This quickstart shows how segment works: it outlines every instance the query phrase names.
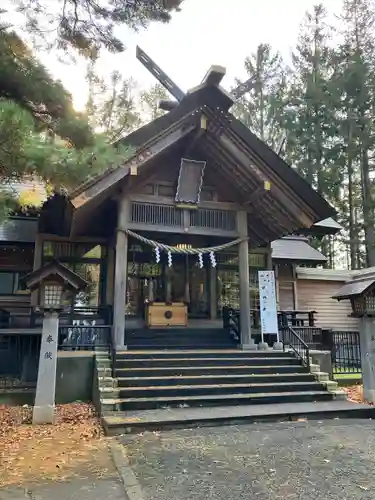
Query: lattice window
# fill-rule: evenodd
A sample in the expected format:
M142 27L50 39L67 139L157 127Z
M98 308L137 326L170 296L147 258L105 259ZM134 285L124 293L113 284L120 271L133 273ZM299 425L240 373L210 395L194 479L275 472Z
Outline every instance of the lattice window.
M177 226L182 226L183 220L182 211L174 206L151 204L135 202L132 205L131 221L135 223L142 223L152 225Z

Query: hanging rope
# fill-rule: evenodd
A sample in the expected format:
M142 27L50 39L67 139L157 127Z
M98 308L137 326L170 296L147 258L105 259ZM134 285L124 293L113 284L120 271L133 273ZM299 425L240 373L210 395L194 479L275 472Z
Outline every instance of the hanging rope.
M126 230L126 233L130 236L156 249L157 248L166 252L181 254L188 254L193 255L204 254L213 252L217 252L231 247L236 245L248 239L246 238L239 238L230 242L224 244L211 247L203 248L181 248L163 244L153 240L144 237L130 230Z

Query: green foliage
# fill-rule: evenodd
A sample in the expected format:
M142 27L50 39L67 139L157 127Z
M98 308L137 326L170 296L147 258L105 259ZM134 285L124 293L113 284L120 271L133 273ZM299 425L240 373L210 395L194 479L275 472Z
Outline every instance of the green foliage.
M31 114L12 101L0 101L0 176L3 184L10 184L27 176L35 176L58 188L69 189L84 181L89 177L102 171L112 165L123 161L126 152L122 150L118 151L108 145L100 138L96 138L91 145L80 149L67 146L66 142L59 140L53 140L45 134L39 133L35 128Z
M172 11L178 11L183 0L114 0L108 1L104 0L14 0L14 4L23 15L26 20L25 29L34 35L39 42L44 41L50 47L59 48L65 51L72 47L82 54L90 57L98 53L102 47L112 52L120 52L124 50L124 43L116 33L116 27L129 27L136 30L141 27L146 28L150 22L169 22Z
M27 111L34 117L36 126L41 130L49 130L53 133L72 142L75 146L80 147L86 146L92 143L94 139L91 129L81 115L74 110L71 96L59 82L54 81L44 66L35 58L30 50L16 33L0 29L0 99L11 100Z
M159 101L164 100L170 99L170 96L164 87L161 84L157 83L150 88L146 90L141 92L140 99L141 108L144 116L147 121L153 120L166 113L158 107Z
M245 60L245 68L248 76L255 76L255 83L253 91L241 98L236 104L233 111L236 116L240 119L262 139L274 149L279 149L283 139L283 130L280 126L283 118L283 110L286 88L286 69L278 52L273 52L269 44L260 44L257 49L258 50Z
M136 87L136 82L131 79L124 79L118 71L112 72L110 76L106 79L97 75L95 71L95 64L92 60L89 64L86 77L89 85L89 98L86 107L86 112L92 128L100 132L108 143L114 143L141 125L141 119L138 111L135 93Z
M327 15L323 5L317 5L305 16L293 55L291 68L286 68L279 56L266 45L260 45L256 53L246 59L246 68L249 76L255 76L255 88L236 105L236 115L277 152L278 138L284 135L286 139L284 154L288 162L338 209L338 221L345 227L338 242L339 253L335 253L329 241L319 241L319 247L330 259L332 265L338 254L348 255L347 262L351 268L375 265L375 43L375 6L372 0L343 0L343 7L334 44L329 36L335 31L327 22Z

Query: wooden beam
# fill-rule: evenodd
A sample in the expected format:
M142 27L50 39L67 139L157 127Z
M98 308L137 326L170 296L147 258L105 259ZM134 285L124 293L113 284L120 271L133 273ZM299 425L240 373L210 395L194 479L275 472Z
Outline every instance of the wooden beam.
M160 100L158 103L158 108L168 112L174 109L178 106L179 102L178 101L166 100Z
M138 46L136 48L136 57L146 68L159 82L162 85L176 98L178 102L181 102L185 95L183 91L178 87L158 65Z
M205 133L206 133L207 129L207 116L202 113L200 120L200 125L196 132L191 139L185 150L183 154L183 156L187 157L191 155L192 151L198 142Z
M202 85L209 86L217 86L220 84L226 73L226 68L222 66L216 65L212 65L206 74L202 81Z
M101 178L94 184L90 186L84 191L71 200L75 209L79 209L101 194L108 190L120 181L130 173L131 167L141 167L145 165L181 139L186 136L196 128L196 123L188 125L183 124L177 129L167 135L160 137L158 141L153 144L147 149L139 152L126 161L123 166L108 172L107 175Z
M126 231L131 209L130 200L125 197L123 197L118 206L118 224L116 236L115 271L114 272L114 289L113 312L113 339L115 343L116 349L125 349L125 313L127 293L127 278L128 236Z
M294 219L299 221L302 227L310 227L314 222L313 218L302 211L300 206L295 203L291 197L290 197L277 186L275 182L272 182L272 193L274 193L275 197L284 207L289 213L293 215ZM232 139L225 135L222 135L219 140L232 155L239 162L246 168L254 173L258 179L264 182L270 181L267 177L253 162L246 153L242 151L236 143Z
M232 92L232 96L234 100L238 100L241 97L246 93L253 89L256 83L256 78L257 77L253 76L249 78L249 79L242 83L237 86Z
M194 226L190 226L186 228L182 226L168 226L152 224L135 223L129 222L127 228L136 232L139 231L155 232L164 233L180 234L191 235L199 235L206 236L209 231L210 236L214 236L231 238L235 238L239 235L238 231L234 230L224 230L209 228L203 228Z

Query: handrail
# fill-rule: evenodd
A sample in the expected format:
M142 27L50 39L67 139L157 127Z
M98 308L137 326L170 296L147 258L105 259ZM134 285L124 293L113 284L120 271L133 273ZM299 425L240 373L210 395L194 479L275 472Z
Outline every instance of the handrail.
M241 335L240 329L239 312L234 309L224 305L223 310L223 328L227 330L229 334L235 342L239 342Z
M308 345L298 334L293 328L289 326L283 330L283 336L284 352L287 344L295 353L300 360L310 369L310 350ZM288 336L290 338L285 338Z

